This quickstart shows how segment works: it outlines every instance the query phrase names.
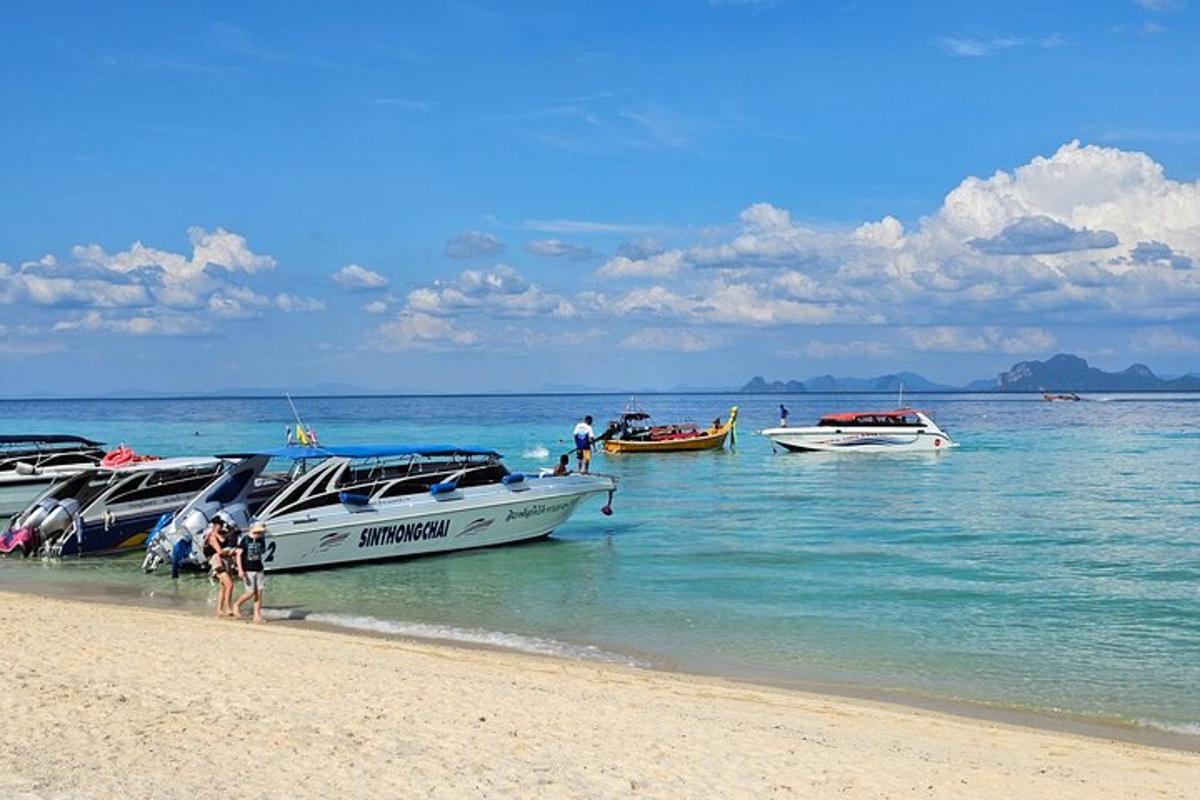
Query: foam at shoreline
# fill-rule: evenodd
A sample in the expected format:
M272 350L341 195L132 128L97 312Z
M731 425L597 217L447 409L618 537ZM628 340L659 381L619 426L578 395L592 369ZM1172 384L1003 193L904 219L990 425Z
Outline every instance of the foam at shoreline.
M448 625L380 619L375 617L284 609L265 608L264 613L265 618L294 621L304 621L352 631L496 648L531 654L574 660L594 661L648 669L648 664L631 657L607 651L595 646L571 644L550 638L479 629L462 628Z

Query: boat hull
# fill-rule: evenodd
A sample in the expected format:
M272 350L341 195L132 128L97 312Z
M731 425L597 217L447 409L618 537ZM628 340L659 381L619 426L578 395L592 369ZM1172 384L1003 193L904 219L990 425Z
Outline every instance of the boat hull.
M761 431L775 445L792 452L892 453L901 452L936 452L957 446L944 432L921 429L898 430L891 428L841 430L820 427L816 428L778 428Z
M569 476L565 478L528 479L528 488L514 489L502 486L463 490L441 500L432 496L352 510L346 507L320 512L319 516L268 519L265 569L269 572L291 571L403 558L516 543L545 537L568 520L587 495L615 491L615 481L601 476Z
M604 447L606 453L652 453L698 451L720 449L724 446L728 433L728 429L724 429L717 433L684 439L676 439L656 441L624 440L605 440Z

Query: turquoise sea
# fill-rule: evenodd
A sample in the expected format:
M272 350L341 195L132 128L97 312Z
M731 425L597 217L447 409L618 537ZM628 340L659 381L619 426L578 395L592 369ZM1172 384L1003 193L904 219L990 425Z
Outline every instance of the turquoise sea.
M594 469L620 477L613 517L604 517L593 500L547 542L410 561L270 577L267 602L277 613L376 632L429 636L797 685L821 685L972 702L1200 734L1200 395L1115 395L1078 403L1045 403L1035 396L931 395L909 397L911 404L928 409L962 446L931 456L774 454L757 429L775 424L779 399L787 403L793 424L804 424L825 412L892 407L894 396L731 396L707 394L643 397L655 419L708 421L741 405L736 451L596 458ZM623 408L625 396L556 396L298 398L299 409L325 442L405 441L482 444L500 448L512 469L534 470L562 453L575 420L589 412L601 423ZM74 432L158 454L203 454L279 444L291 415L284 399L0 401L0 432ZM206 580L141 574L133 556L60 563L0 562L0 586L199 607L213 598Z

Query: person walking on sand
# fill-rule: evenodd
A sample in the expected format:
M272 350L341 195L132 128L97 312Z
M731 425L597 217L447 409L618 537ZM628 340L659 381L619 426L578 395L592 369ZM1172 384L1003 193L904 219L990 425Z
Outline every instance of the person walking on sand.
M574 427L573 435L577 459L577 469L582 474L588 474L591 458L591 450L595 440L595 435L592 426L593 419L589 414Z
M218 582L218 601L215 616L233 616L233 611L230 605L234 585L229 570L228 556L233 552L226 553L225 524L223 518L217 517L211 521L204 537L203 554L210 566L210 575Z
M262 623L262 599L265 582L263 557L266 551L266 524L256 521L250 528L248 534L242 537L235 552L239 577L243 580L246 590L236 601L233 606L233 616L240 617L240 608L246 600L253 598L253 622Z

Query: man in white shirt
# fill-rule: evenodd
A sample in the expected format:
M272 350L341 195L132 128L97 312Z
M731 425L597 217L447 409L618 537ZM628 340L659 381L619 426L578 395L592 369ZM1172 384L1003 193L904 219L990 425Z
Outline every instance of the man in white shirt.
M583 474L587 474L589 470L591 451L595 438L594 431L592 427L593 418L589 415L576 425L573 432L574 443L576 448L577 464L578 471Z

